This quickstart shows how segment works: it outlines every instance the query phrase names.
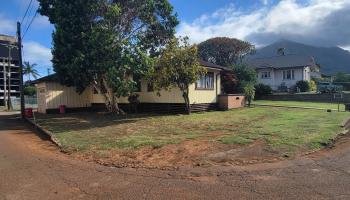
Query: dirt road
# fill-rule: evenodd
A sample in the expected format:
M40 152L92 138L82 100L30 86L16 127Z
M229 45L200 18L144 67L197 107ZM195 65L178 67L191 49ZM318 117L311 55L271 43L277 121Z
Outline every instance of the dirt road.
M350 140L345 138L330 152L326 151L291 161L285 161L277 163L253 165L244 167L231 166L227 167L194 168L194 169L183 168L176 171L153 170L147 169L115 168L106 167L91 163L75 160L59 152L54 145L35 134L28 126L21 122L12 115L0 114L0 199L119 199L350 199Z

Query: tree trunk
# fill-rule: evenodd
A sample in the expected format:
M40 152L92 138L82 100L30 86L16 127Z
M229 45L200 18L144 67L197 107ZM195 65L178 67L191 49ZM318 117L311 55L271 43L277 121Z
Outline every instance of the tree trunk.
M189 116L191 114L191 110L189 98L189 95L188 86L187 89L183 91L183 97L185 102L186 108L186 112Z
M125 112L121 109L120 109L115 96L112 91L108 88L107 82L103 79L100 82L100 84L95 81L93 86L98 92L98 93L103 95L105 100L106 110L107 108L108 112L120 114L125 114ZM106 91L102 91L102 86L104 87Z
M248 107L251 107L251 102L252 98L250 97L247 98L248 102Z

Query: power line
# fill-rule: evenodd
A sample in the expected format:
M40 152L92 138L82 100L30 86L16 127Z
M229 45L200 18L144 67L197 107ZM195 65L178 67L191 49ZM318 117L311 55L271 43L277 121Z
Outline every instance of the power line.
M21 21L21 25L22 24L27 14L29 9L31 6L33 0L30 0L30 2L27 7L26 11Z
M38 11L38 9L37 9L29 24L24 33L22 37L22 39L23 39L31 26L37 15Z
M28 13L27 11L27 16L23 21L23 26L22 24L21 22L22 27L26 27L28 24L30 20L30 16L32 12L34 5L31 5L29 8Z

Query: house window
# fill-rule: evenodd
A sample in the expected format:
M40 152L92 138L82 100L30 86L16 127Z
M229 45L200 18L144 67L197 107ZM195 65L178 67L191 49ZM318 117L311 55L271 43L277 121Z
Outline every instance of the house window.
M283 73L283 80L294 80L295 78L294 74L294 70L284 70Z
M261 79L270 79L271 77L271 76L270 72L261 72Z
M214 74L213 72L210 72L206 73L207 74L201 76L199 80L197 80L196 85L196 89L198 89L213 90L214 88Z

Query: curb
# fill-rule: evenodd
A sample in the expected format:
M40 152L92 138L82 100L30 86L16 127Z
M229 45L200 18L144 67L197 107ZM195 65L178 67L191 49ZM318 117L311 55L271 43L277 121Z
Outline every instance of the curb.
M346 128L346 129L349 128L350 124L350 117L349 117L345 119L344 119L341 125L341 127Z
M26 118L24 118L25 120L26 121L36 129L45 134L48 136L49 136L51 142L52 142L59 147L63 147L62 146L58 140L54 135L53 133L47 130L33 121L33 120Z
M310 109L317 110L327 110L338 111L337 109L330 109L324 108L308 107L295 106L291 106L275 105L259 104L252 104L252 106L263 107L270 107L285 108L289 108L304 109L308 109L312 110ZM346 112L344 111L339 111L341 112Z

